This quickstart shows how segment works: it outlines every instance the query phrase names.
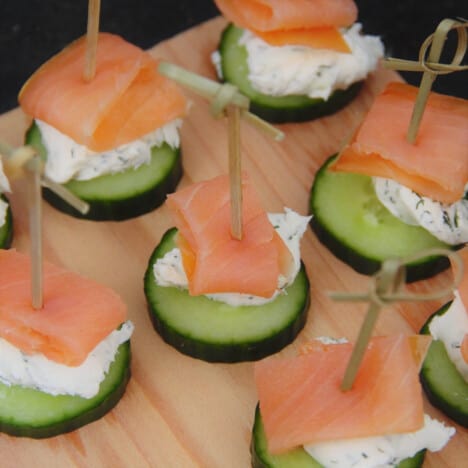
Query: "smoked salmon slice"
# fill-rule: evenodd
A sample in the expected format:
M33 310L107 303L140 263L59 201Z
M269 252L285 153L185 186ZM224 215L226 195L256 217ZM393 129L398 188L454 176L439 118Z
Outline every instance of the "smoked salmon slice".
M291 256L287 248L274 229L260 203L253 186L247 175L243 173L242 182L242 197L243 235L240 241L231 236L231 221L229 177L225 175L195 184L168 195L167 202L174 216L175 225L179 231L178 245L182 253L184 268L188 278L190 294L197 295L228 292L251 294L263 297L271 297L277 288L279 274L289 267Z
M337 28L329 27L306 29L283 30L264 32L254 31L255 34L271 45L275 46L290 45L301 45L319 49L329 49L344 53L352 52L347 43Z
M153 131L174 119L185 115L187 104L185 97L174 83L157 72L158 62L147 53L118 36L107 33L99 33L95 77L88 83L83 78L86 43L86 37L78 39L41 66L24 85L19 94L19 102L24 112L33 118L44 121L79 143L96 152L112 149L135 140Z
M331 170L351 172L393 179L410 188L419 194L444 203L453 203L462 198L465 186L468 181L468 100L434 93L430 94L420 126L415 144L409 143L406 137L418 89L408 84L393 82L376 98L364 120L349 144L344 147L335 163L330 166Z
M407 336L395 335L386 337L374 337L369 344L352 389L345 392L341 391L340 386L352 349L352 343L326 344L314 339L307 347L307 351L295 357L284 357L274 356L255 363L254 373L259 399L259 403L269 449L273 454L282 453L302 445L342 439L400 433L414 431L422 427L424 418L422 393L418 375L418 366L413 357L413 348Z
M316 47L332 49L344 52L351 52L337 28L349 26L357 20L357 8L353 0L221 0L215 0L216 4L226 19L240 27L250 30L261 37L272 45L298 44Z
M31 307L30 276L31 263L29 256L13 250L0 250L0 336L27 354L41 353L51 360L70 366L76 366L82 363L95 346L126 320L127 310L126 305L114 291L93 281L46 262L43 266L44 307L38 311Z

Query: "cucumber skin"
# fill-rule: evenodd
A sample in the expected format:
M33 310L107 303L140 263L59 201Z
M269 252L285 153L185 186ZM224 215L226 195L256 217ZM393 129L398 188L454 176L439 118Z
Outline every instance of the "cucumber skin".
M382 265L381 261L375 259L364 255L345 245L328 229L318 220L316 216L312 216L310 223L311 228L316 235L319 241L331 251L336 257L350 266L357 272L366 275L372 275L379 271ZM433 256L417 263L413 263L406 266L406 282L409 283L432 277L450 267L450 261L445 256ZM335 154L328 158L316 174L315 179L319 178L327 169L327 167L337 155ZM314 183L310 192L309 205L309 213L313 214L314 199L316 191L316 184ZM462 247L460 246L445 246L454 250Z
M89 197L81 199L89 203L89 213L83 214L70 205L52 191L46 187L42 187L42 196L53 207L62 212L77 218L95 221L121 221L133 218L150 212L157 208L164 203L167 194L173 192L176 188L183 174L181 155L180 148L176 152L176 158L172 167L167 177L151 189L128 198L115 199L111 200L97 199ZM42 143L38 127L33 123L26 132L25 141L35 147L44 159L46 158L46 151Z
M468 383L466 383L450 359L446 351L443 343L439 340L434 340L431 344L421 369L420 376L420 381L429 401L434 406L439 409L457 423L468 429ZM427 321L422 328L420 332L422 334L430 335L429 326L431 321L435 316L442 315L447 311L451 303L449 302L436 311ZM461 389L454 388L450 391L450 383L454 378ZM443 371L443 376L437 376L441 370Z
M126 388L131 376L131 370L130 365L131 357L130 342L128 341L119 346L119 352L125 352L124 365L119 380L107 394L103 396L98 405L78 415L67 420L58 422L48 425L39 426L29 425L19 425L7 422L2 420L0 414L0 431L12 436L33 438L38 439L48 438L67 433L75 430L99 419L115 407L122 397L125 392ZM80 399L82 397L75 397Z
M280 455L272 455L268 450L262 421L258 404L255 410L255 416L250 447L252 466L254 468L323 468L323 466L312 457L301 447ZM418 468L422 466L425 456L426 450L421 450L412 457L401 461L396 468Z
M179 155L176 164L168 177L160 184L152 190L133 197L116 201L108 201L87 199L85 201L89 203L90 207L89 211L84 215L67 203L48 188L43 187L42 192L43 198L52 206L58 210L77 218L95 221L122 221L140 216L156 209L164 203L167 195L174 191L181 178L183 173L181 159Z
M11 245L13 237L13 219L12 214L11 207L9 206L6 213L5 222L0 228L0 248L4 249L8 249ZM3 200L7 201L6 197L2 196Z
M308 293L302 307L302 311L289 326L280 333L260 341L254 342L214 343L192 338L176 330L168 323L160 319L157 309L148 299L150 295L149 286L154 280L152 265L160 255L160 250L166 241L175 234L177 228L171 228L166 232L150 258L144 278L144 287L150 318L154 328L165 342L172 346L180 352L189 356L209 362L217 362L232 363L257 360L279 351L292 342L305 325L307 317L307 313L310 302L310 294ZM309 291L309 280L305 274L308 292Z
M242 34L242 30L229 23L222 33L218 48L222 58L221 65L224 80L237 86L240 92L246 95L250 100L250 111L262 118L272 123L305 122L332 114L343 108L358 95L363 85L363 81L356 82L344 90L335 90L327 100L298 95L277 97L264 94L255 90L248 84L244 83L236 78L237 74L242 74L247 78L248 72L246 54L243 47L237 45L237 37ZM235 72L231 72L231 67L223 60L223 56L229 55L233 53L242 56L235 59L239 62L235 68Z

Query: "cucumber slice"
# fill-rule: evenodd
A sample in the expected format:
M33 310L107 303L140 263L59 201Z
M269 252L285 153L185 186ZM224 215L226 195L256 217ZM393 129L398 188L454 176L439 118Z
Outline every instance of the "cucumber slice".
M254 468L323 468L321 464L319 463L302 448L297 448L286 453L277 455L271 454L268 449L266 437L262 420L258 404L255 411L255 416L252 434L250 450L251 454L252 466Z
M165 233L160 243L155 249L149 261L144 280L144 288L149 307L149 313L155 329L166 342L181 352L190 356L212 362L235 362L256 360L278 351L294 340L305 324L309 302L309 282L303 265L293 284L287 288L287 294L282 295L272 302L261 306L242 306L236 307L201 296L191 297L187 291L179 288L158 286L154 280L153 267L158 258L162 257L175 246L174 240L177 230L173 228Z
M182 175L182 167L180 149L172 149L167 143L161 146L152 148L152 156L149 164L145 164L136 169L131 168L119 173L103 175L93 179L80 181L72 180L63 185L78 197L89 203L90 209L87 214L83 215L47 188L43 188L43 198L59 210L78 218L100 221L112 220L119 221L135 217L149 212L155 209L164 202L167 194L174 191ZM26 133L26 143L35 147L44 159L48 156L42 143L39 129L34 123Z
M0 228L0 248L6 249L10 247L12 242L13 234L13 219L11 209L9 205L6 215L4 224ZM6 196L5 198L2 194L1 198L5 201L7 201Z
M115 359L111 365L97 395L89 399L77 396L63 395L54 396L40 391L15 385L10 387L0 382L0 431L11 435L35 438L46 438L72 431L102 417L116 405L124 393L127 384L130 378L130 342L128 341L119 346Z
M420 379L425 392L430 402L453 420L464 427L468 427L468 385L451 360L448 355L443 342L439 340L434 340L431 344L428 352L422 366L420 374ZM430 323L435 316L442 315L448 310L450 303L448 303L432 315L425 324L421 330L421 334L430 334L429 327Z
M310 120L334 113L350 102L359 92L362 86L362 81L353 84L345 90L336 90L327 100L298 95L282 96L272 96L261 93L253 89L248 79L247 51L244 46L239 45L239 40L243 33L243 29L237 27L230 23L223 31L218 48L221 58L221 68L224 80L237 86L240 91L250 99L250 111L264 119L274 123L301 122Z
M328 171L327 168L336 156L331 156L316 174L309 199L309 210L313 217L310 224L320 241L337 257L349 265L359 273L370 275L379 270L383 260L392 257L400 257L413 254L424 249L440 247L453 248L440 241L421 227L407 225L391 214L380 202L375 194L370 176L349 173ZM444 257L437 256L424 258L407 266L407 281L410 282L430 277L449 267L449 260Z
M312 457L302 448L298 448L286 453L277 455L271 454L268 449L262 420L258 405L255 411L255 417L251 441L251 456L253 468L323 468L323 466ZM401 461L396 468L414 468L421 467L425 456L425 450L422 450L410 458Z

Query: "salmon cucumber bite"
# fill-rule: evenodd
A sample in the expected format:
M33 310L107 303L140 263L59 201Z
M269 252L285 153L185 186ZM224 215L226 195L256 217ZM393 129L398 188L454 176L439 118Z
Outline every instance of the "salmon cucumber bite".
M432 336L433 340L421 370L421 382L430 402L457 423L464 427L468 427L468 248L463 248L459 253L464 265L464 276L454 295L453 300L446 304L432 315L423 327L421 333Z
M116 35L101 32L98 37L96 57L96 71L93 79L87 80L83 77L86 51L86 36L78 39L45 63L29 78L19 93L19 102L22 109L33 121L26 135L26 143L35 147L45 161L45 176L55 183L62 184L76 196L89 204L90 208L87 214L83 215L45 187L43 191L44 198L58 209L74 216L95 220L122 220L138 216L153 210L164 202L167 193L174 191L182 175L179 130L187 110L187 100L175 84L158 73L158 62L151 55Z
M167 204L172 211L175 227L166 232L150 258L144 280L144 288L153 325L163 339L182 353L211 362L235 362L256 360L280 350L294 340L305 324L309 303L309 280L300 256L300 240L308 226L309 218L286 208L283 213L267 213L263 210L249 175L242 173L242 238L237 240L231 233L229 176L224 175L188 186L168 196Z
M407 336L399 334L372 338L366 349L365 354L352 388L343 392L340 386L354 345L343 339L317 338L305 343L297 355L279 355L271 356L254 364L254 374L259 402L256 411L251 444L252 464L255 468L322 467L413 468L422 466L427 451L435 452L443 449L455 432L454 428L448 426L426 414L418 374L420 363L430 339L420 335Z
M379 269L383 260L393 257L408 257L426 249L437 248L456 249L468 242L468 100L431 92L428 99L415 143L410 143L406 137L418 88L404 83L394 82L389 84L376 99L349 143L345 145L339 154L329 158L315 176L310 194L309 209L313 215L311 226L321 242L338 257L360 273L373 274ZM408 265L407 280L412 281L430 277L449 267L449 259L436 255L430 255Z
M0 431L15 436L35 438L46 438L72 431L100 418L116 406L123 395L130 377L130 339L134 326L127 318L127 307L119 296L111 289L79 275L47 262L43 263L43 306L38 309L32 308L30 283L31 261L28 256L13 249L0 251Z
M375 70L384 52L383 44L378 37L362 35L362 24L356 22L358 13L357 7L353 0L215 0L216 5L229 23L222 34L218 48L212 56L219 78L237 86L241 92L250 99L250 110L264 119L276 123L307 121L334 113L350 102L358 93L367 76Z

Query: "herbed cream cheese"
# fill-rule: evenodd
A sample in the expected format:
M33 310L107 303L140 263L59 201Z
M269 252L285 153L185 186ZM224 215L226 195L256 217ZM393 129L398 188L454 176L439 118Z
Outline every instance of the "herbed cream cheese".
M9 205L5 201L0 199L0 227L1 227L5 224L7 211Z
M468 242L468 199L464 198L450 205L441 203L420 195L408 188L393 180L379 177L373 177L375 192L381 203L395 216L407 224L421 226L441 241L451 245L455 245ZM468 192L468 183L465 188L465 198Z
M269 219L272 224L292 254L293 260L293 265L285 278L282 274L278 279L278 288L272 297L266 298L246 294L234 293L226 293L210 294L206 296L212 299L234 306L249 305L260 305L273 301L279 294L283 293L285 288L293 282L299 271L301 265L300 250L300 241L307 228L310 218L309 216L302 216L290 209L286 208L284 213L272 213L268 214ZM153 270L156 283L161 286L173 287L188 289L188 281L183 267L181 255L178 248L174 248L156 262Z
M54 182L63 184L72 179L81 180L88 180L106 174L121 172L129 168L137 168L143 164L149 163L151 158L151 148L166 143L174 149L180 145L179 129L182 124L182 119L176 119L137 140L102 153L93 152L85 146L79 144L53 127L42 121L36 119L36 123L40 130L43 143L47 151L47 159L45 167L45 175Z
M389 468L397 466L399 462L414 455L421 450L427 449L433 452L441 450L455 433L455 429L425 415L423 428L415 432L346 440L328 442L303 446L309 454L326 468Z
M443 315L436 316L430 321L429 328L430 333L434 339L442 341L444 343L448 356L464 379L468 384L468 365L465 361L460 351L461 344L465 334L468 333L468 314L457 290L455 292L455 297L448 309Z
M112 332L94 348L82 364L74 367L68 366L49 360L43 354L28 355L5 340L0 338L0 382L6 385L17 385L35 389L53 395L75 395L90 399L98 393L100 384L104 379L120 345L129 339L134 329L132 322L127 321L118 329Z
M345 53L324 49L318 49L298 45L272 46L246 29L240 39L239 44L246 47L249 72L248 78L253 88L262 93L273 96L304 95L314 98L327 99L335 89L345 89L355 82L363 80L370 72L376 69L379 59L383 57L384 48L380 38L361 34L362 24L356 23L349 28L342 31L343 37L353 53Z
M0 195L5 192L10 192L11 190L9 182L5 174L3 168L3 164L0 156ZM0 199L0 227L4 225L6 220L6 215L8 207L8 203Z

